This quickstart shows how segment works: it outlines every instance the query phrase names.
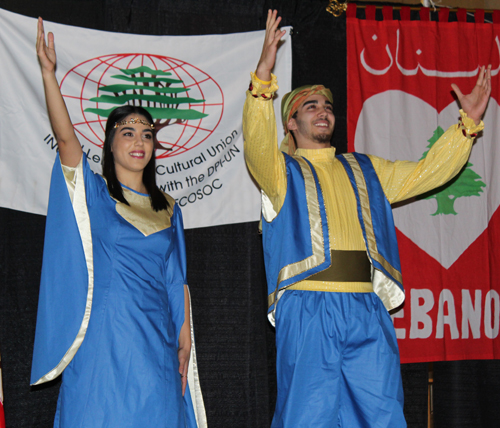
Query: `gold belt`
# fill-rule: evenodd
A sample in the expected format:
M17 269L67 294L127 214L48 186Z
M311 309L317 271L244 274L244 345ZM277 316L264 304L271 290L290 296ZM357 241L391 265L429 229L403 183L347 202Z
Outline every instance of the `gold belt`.
M286 289L337 292L373 292L373 287L371 281L371 264L365 251L331 250L331 266L324 270L309 277L305 280L292 285Z
M326 269L311 276L306 280L313 281L340 282L371 282L371 264L365 251L331 250L331 266Z

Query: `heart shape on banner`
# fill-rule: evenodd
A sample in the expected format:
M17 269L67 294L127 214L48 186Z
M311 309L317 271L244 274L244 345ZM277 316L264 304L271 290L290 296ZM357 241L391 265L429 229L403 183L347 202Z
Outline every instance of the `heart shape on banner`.
M488 226L489 221L500 204L500 156L500 137L499 104L491 97L484 119L485 129L474 145L469 161L472 165L471 169L479 176L478 180L486 184L479 196L468 196L458 197L454 203L455 214L435 214L438 207L436 199L422 199L401 205L393 210L396 227L417 245L440 263L447 270ZM391 90L376 95L365 101L356 129L355 140L355 149L362 153L371 154L390 160L419 160L428 149L429 141L439 125L444 131L459 120L458 103L452 102L438 114L436 109L419 98L399 90Z

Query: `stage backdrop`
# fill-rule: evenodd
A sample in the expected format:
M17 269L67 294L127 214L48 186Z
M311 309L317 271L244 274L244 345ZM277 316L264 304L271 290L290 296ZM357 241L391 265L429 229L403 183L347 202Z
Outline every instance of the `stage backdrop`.
M105 121L111 109L124 104L141 105L151 111L158 132L157 163L157 182L162 189L176 198L183 211L185 226L189 228L254 221L260 217L260 193L248 174L243 156L242 115L245 92L262 47L264 32L201 36L143 36L98 31L45 22L45 32L54 32L58 66L57 77L85 156L94 170L100 173ZM46 113L42 81L35 51L36 20L0 9L0 144L0 206L38 214L46 214L50 173L57 147ZM291 41L288 27L284 45L280 50L275 70L279 78L281 95L291 89ZM280 114L277 101L277 119Z
M448 126L458 122L459 107L451 91L450 83L456 83L464 93L471 92L481 65L492 64L492 79L493 93L484 118L485 129L476 142L469 161L458 177L436 192L394 209L406 296L405 304L393 317L403 363L445 360L498 358L500 354L499 328L500 324L500 210L500 126L499 115L500 25L485 24L483 11L476 12L476 23L467 23L465 11L458 11L459 22L448 23L447 10L443 11L439 22L429 22L429 9L422 9L420 21L410 21L410 8L401 9L401 20L393 20L393 10L389 6L383 9L383 21L375 21L375 8L366 7L366 20L355 19L355 7L349 7L347 22L348 64L348 149L372 154L389 159L420 160Z

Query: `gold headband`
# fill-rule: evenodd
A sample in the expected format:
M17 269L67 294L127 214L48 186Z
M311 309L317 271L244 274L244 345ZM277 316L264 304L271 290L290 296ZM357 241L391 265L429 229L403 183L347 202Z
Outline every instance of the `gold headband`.
M136 124L138 123L146 126L150 126L152 130L153 128L154 130L154 125L145 120L137 118L132 118L129 120L124 120L115 123L114 128L116 128L119 126L125 125L128 124Z

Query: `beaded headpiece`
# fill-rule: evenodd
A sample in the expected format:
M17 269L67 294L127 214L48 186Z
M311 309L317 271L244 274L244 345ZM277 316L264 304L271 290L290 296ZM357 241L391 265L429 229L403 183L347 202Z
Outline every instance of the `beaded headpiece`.
M116 128L119 126L125 125L128 124L136 124L138 123L146 126L150 126L152 130L153 128L154 130L154 125L143 119L137 118L132 118L127 121L126 119L115 123L114 128Z

